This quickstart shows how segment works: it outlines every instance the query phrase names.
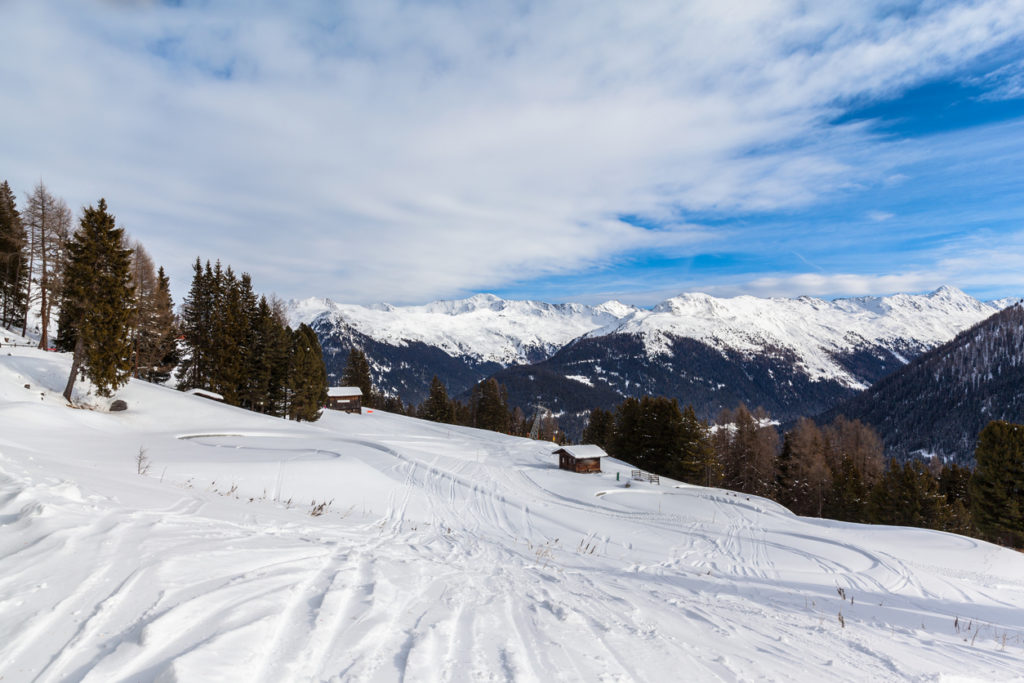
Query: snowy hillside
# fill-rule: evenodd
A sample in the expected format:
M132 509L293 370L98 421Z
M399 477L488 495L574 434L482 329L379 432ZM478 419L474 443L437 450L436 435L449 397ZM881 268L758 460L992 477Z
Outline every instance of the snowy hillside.
M725 679L868 680L939 679L1012 680L1024 667L1024 555L977 541L933 531L853 525L796 518L770 501L665 481L625 486L631 467L606 459L602 475L577 475L556 469L549 444L423 422L378 412L355 416L331 413L312 426L268 418L136 381L117 393L130 404L127 413L68 409L59 396L68 360L57 354L6 347L0 359L0 664L4 680L168 681L617 680ZM140 448L150 469L138 474ZM326 502L324 515L309 514Z

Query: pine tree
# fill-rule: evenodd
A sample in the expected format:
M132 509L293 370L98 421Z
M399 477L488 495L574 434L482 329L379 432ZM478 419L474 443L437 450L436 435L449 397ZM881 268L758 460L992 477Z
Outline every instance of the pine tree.
M667 476L674 475L673 469L681 457L682 447L682 419L677 400L660 397L643 396L640 401L635 439L632 445L634 464L647 471Z
M985 539L1018 548L1024 546L1024 426L1003 421L991 421L979 434L975 455L977 465L969 483L970 504L974 523Z
M831 519L853 522L866 522L866 513L868 494L868 489L864 482L859 469L851 458L844 458L837 471L832 472L831 483L824 501L822 515Z
M604 410L600 408L594 408L590 414L587 425L582 435L581 444L591 444L599 446L607 451L609 447L609 442L613 436L614 424L614 415L609 411Z
M270 410L269 400L272 365L270 346L273 335L272 326L276 326L266 296L261 296L249 320L249 333L246 378L246 388L242 402L242 406L254 411L265 413Z
M195 388L212 389L210 381L210 370L213 345L213 322L217 305L213 273L208 260L204 268L198 256L193 266L193 277L189 292L183 302L181 314L181 329L184 339L185 353L178 370L179 379L178 387L183 390Z
M869 493L865 512L867 520L873 523L940 529L948 529L950 510L938 488L938 482L926 466L919 460L908 461L901 465L890 459L889 465Z
M168 277L161 266L157 272L158 283L154 304L155 317L154 322L154 330L163 330L163 336L155 346L153 357L156 362L150 371L143 373L143 378L153 382L163 383L168 381L174 369L180 361L178 346L178 329Z
M314 331L307 324L302 324L293 334L293 342L289 381L290 397L289 418L299 421L314 421L320 418L322 408L327 402L327 376L323 360L321 347Z
M136 241L133 245L132 268L132 277L137 303L132 325L133 375L151 382L166 381L176 362L176 328L168 279L162 268L155 270L152 260L142 245Z
M363 397L362 406L371 408L375 406L375 398L376 394L373 384L369 363L364 351L358 348L351 348L342 379L342 386L357 387L362 391Z
M261 391L257 388L259 383L256 377L257 367L263 362L257 358L264 352L259 326L260 320L260 303L252 285L251 276L247 273L243 273L238 283L241 318L240 333L242 337L240 347L242 366L239 390L240 405L250 410L257 410L256 406L261 397Z
M480 383L474 388L473 413L474 417L473 426L483 429L505 433L509 431L509 422L510 418L505 389L492 377Z
M75 332L76 339L71 371L63 396L70 402L75 381L80 370L91 380L100 396L106 396L128 381L131 367L131 354L129 328L134 302L130 271L130 250L125 246L123 230L116 227L115 217L108 212L105 200L100 198L97 206L84 208L79 228L71 238L62 304L66 309L66 319Z
M939 490L946 498L948 504L952 505L959 501L969 508L970 502L969 486L972 473L972 469L953 463L947 463L942 466L939 475Z
M677 469L674 476L682 481L709 486L716 485L720 476L720 467L715 455L709 434L707 422L698 419L692 405L688 405L682 412L681 421L682 432L681 437L682 450Z
M217 306L213 321L211 359L211 382L215 391L224 397L224 402L233 405L240 405L246 379L245 374L246 365L245 344L249 333L240 282L230 266L223 270L219 261L214 266L214 276Z
M0 185L0 326L9 328L22 327L25 322L25 312L28 302L29 272L26 235L20 214L16 207L15 197L7 182L3 181Z
M455 419L454 408L448 394L445 386L435 374L432 379L428 397L421 406L417 416L423 419L443 423L453 423Z
M287 416L288 404L287 380L289 371L291 348L291 329L284 323L283 316L277 309L272 301L269 302L270 316L264 323L264 334L267 346L266 355L269 372L269 382L266 403L268 413L279 416Z

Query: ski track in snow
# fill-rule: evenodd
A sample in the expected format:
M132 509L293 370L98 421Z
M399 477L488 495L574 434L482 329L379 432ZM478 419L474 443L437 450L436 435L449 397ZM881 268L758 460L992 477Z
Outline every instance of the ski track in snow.
M556 470L548 444L376 413L358 416L328 415L314 426L283 423L134 382L125 390L136 414L125 417L63 408L57 400L21 400L20 387L0 383L0 571L0 680L8 681L481 681L626 681L771 679L824 680L934 680L943 675L1017 681L1024 668L1024 560L1016 553L945 533L803 520L758 497L673 483L623 485L631 467L609 459L603 475L577 475ZM61 359L37 354L16 368L39 384ZM142 440L153 460L152 472L140 478L132 460ZM324 500L336 498L325 516L311 517L305 500Z

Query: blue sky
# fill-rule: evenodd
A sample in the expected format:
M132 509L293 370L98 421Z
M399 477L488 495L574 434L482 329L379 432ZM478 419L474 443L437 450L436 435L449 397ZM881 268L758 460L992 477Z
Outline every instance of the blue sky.
M0 6L0 123L4 131L0 173L22 198L39 179L75 208L104 196L122 224L168 269L177 295L184 293L194 257L218 258L253 275L257 289L286 297L325 296L348 302L414 303L487 291L511 298L595 302L613 298L645 306L683 291L772 296L838 296L926 291L948 283L982 298L1024 295L1024 1L831 3L771 2L400 2L92 2L8 0Z

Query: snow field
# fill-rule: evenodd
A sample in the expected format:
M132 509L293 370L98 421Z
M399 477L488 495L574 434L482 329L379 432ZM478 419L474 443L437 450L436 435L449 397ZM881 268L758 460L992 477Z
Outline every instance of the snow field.
M1024 555L981 542L940 532L802 519L767 500L672 482L626 482L632 466L606 458L599 476L558 471L549 444L374 412L358 416L330 412L312 426L268 418L134 380L117 394L130 404L127 413L69 409L60 397L69 362L61 355L18 348L0 355L0 676L6 681L308 681L493 681L834 680L1019 680L1024 667ZM145 475L137 472L140 447L150 467ZM324 515L310 516L315 503L328 503ZM81 396L97 408L109 402Z

